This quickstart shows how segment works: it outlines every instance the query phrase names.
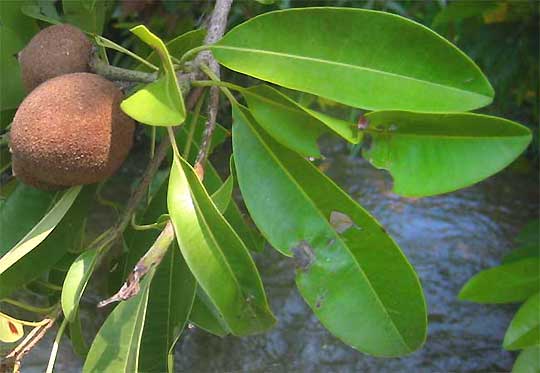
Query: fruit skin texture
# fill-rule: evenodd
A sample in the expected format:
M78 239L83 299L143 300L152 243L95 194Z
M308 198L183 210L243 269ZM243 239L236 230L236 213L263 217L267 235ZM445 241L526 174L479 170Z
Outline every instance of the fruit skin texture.
M50 79L31 92L21 104L14 117L10 137L10 145L17 172L21 175L21 181L37 187L41 185L64 187L95 183L103 180L115 173L127 156L133 143L134 121L122 112L119 105L123 97L122 92L111 82L97 75L88 73L73 73Z
M77 72L89 72L89 62L92 50L92 44L81 30L73 26L66 24L60 24L47 27L35 35L21 52L19 56L19 61L21 69L21 76L25 89L30 92L46 80L65 74Z

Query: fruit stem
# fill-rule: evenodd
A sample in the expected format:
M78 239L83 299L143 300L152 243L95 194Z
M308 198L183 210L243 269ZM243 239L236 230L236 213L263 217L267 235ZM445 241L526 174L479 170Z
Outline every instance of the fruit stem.
M157 79L157 72L151 73L126 69L110 65L104 61L99 58L95 53L90 60L89 65L92 71L97 74L102 76L110 80L115 80L131 82L147 83L151 83Z

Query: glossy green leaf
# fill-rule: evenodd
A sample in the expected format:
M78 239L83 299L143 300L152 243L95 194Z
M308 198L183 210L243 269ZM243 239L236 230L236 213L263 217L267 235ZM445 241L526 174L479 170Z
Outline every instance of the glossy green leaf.
M379 356L397 356L410 353L422 345L426 335L426 306L418 277L396 244L374 218L307 160L280 145L262 131L246 110L235 106L233 110L233 149L240 188L252 218L273 247L288 256L294 256L297 265L296 282L301 294L327 329L346 343L364 352Z
M0 110L12 109L17 107L27 92L23 89L18 61L16 55L23 49L26 44L39 29L35 21L22 13L20 9L22 3L18 1L0 1L0 75L1 79L0 90Z
M251 251L262 251L265 242L255 227L248 222L246 217L240 210L234 200L232 199L223 215L242 240ZM223 185L223 181L218 173L211 163L208 161L205 172L205 177L203 183L209 193L214 193ZM188 159L190 162L194 162L199 151L198 141L201 139L204 128L205 118L201 116L195 124L193 136L193 141ZM188 117L186 124L177 133L176 137L179 148L183 151L185 148L190 130L192 124ZM223 127L217 126L212 138L211 149L213 149L221 144L231 134Z
M459 294L460 299L474 302L491 304L519 302L523 301L540 290L540 268L538 258L529 258L506 264L485 270L477 274L468 281L461 290Z
M213 202L220 213L222 214L226 211L228 206L231 201L234 184L234 180L231 174L225 181L219 188L219 189L214 192L211 197Z
M521 247L513 250L507 255L503 258L502 262L505 264L527 258L534 257L540 257L540 248L539 244L534 245Z
M76 259L70 267L66 275L62 289L61 300L62 308L65 318L72 322L74 321L79 307L79 303L91 275L95 267L98 254L98 249L86 251Z
M261 85L241 90L248 104L250 111L259 124L280 143L304 156L319 157L321 156L317 142L318 138L329 129L350 142L356 144L361 140L356 125L309 109L297 103L282 93L266 85Z
M118 373L122 372L127 373L137 372L139 367L139 353L143 331L143 327L146 319L148 299L150 286L154 271L152 270L142 279L139 293L134 297L117 305L100 329L95 338L90 348L83 368L83 372L113 372Z
M72 205L80 192L82 186L76 186L67 190L58 201L44 217L12 248L0 258L0 275L3 273L31 251L47 238L60 222Z
M141 343L139 368L141 372L173 372L173 364L174 347L186 324L192 307L196 286L195 280L184 260L176 244L172 244L157 270L151 285L147 311L147 315Z
M189 318L190 322L196 326L216 336L223 337L230 333L227 328L225 323L220 316L219 313L208 298L201 289L198 289L193 305Z
M167 42L166 45L168 51L171 56L181 57L188 51L203 44L206 33L205 29L196 29L183 34ZM155 65L159 63L159 55L154 51L149 55L147 56L146 60L151 63ZM149 69L141 65L136 69L141 70L147 70Z
M68 251L80 247L80 236L72 234L81 230L85 221L90 203L94 195L95 187L87 185L79 194L76 200L60 222L48 237L35 248L0 275L0 299L9 295L18 288L36 279L44 273L55 266ZM20 201L20 197L31 196L31 193L23 193L28 187L19 188L9 199L0 212L0 223L2 238L0 242L4 253L10 248L4 246L4 235L10 239L20 240L26 232L20 232L17 222L28 229L32 229L36 222L29 227L25 226L30 222L25 219L29 217L36 218L37 213L33 209L40 211L40 203L39 198ZM21 234L15 237L8 233L11 228ZM34 191L39 196L45 192ZM35 263L40 263L37 267Z
M540 372L540 347L532 347L522 351L518 356L516 360L512 369L512 373L536 373Z
M504 168L519 156L531 141L531 132L525 127L506 119L471 113L449 114L433 114L394 111L372 112L366 115L368 126L366 132L372 139L371 145L364 155L375 167L387 169L394 178L394 192L403 196L416 197L427 196L449 192L474 184L490 176Z
M503 345L505 349L510 350L524 349L525 348L540 345L540 293L536 293L529 298L520 308L512 320L505 334Z
M213 54L220 63L233 70L293 89L315 94L351 106L372 110L386 110L390 109L434 112L465 111L485 106L491 102L494 94L493 89L478 67L466 55L440 36L422 25L393 14L368 10L344 8L301 8L266 13L241 24L230 31L218 42L211 47Z
M175 71L167 48L162 40L152 33L145 26L139 25L130 30L143 41L152 47L160 57L161 63L160 77L154 82L147 85L126 99L121 103L121 107L124 112L137 121L150 125L161 126L174 126L182 124L186 117L186 112L182 93L179 88Z
M175 158L170 177L168 199L168 207L178 243L185 259L199 285L209 297L222 316L233 334L240 336L263 332L273 326L275 320L268 306L262 283L254 263L245 245L220 213L189 164L182 159Z
M65 17L68 23L72 24L87 32L100 35L103 31L103 27L105 22L108 7L113 3L109 0L63 0L62 5Z

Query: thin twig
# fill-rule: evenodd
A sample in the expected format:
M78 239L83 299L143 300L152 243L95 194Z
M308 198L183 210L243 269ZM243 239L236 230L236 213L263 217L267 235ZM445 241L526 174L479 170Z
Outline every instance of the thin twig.
M208 103L207 118L199 152L194 167L198 177L202 180L204 177L204 169L210 149L212 136L216 126L217 117L219 106L219 87L211 87ZM210 21L205 41L205 45L210 45L216 43L224 34L227 24L228 15L232 5L233 0L216 0L215 6ZM218 63L213 56L210 50L202 50L196 58L196 63L200 65L205 64L208 66L219 80L220 74L220 68Z

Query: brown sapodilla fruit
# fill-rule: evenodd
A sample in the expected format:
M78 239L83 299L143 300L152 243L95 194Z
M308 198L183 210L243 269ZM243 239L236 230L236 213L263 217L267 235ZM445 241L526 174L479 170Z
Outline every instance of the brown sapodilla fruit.
M65 74L77 72L85 72L89 71L89 64L92 48L92 44L81 30L73 26L66 24L60 24L47 27L35 35L24 49L20 52L19 59L21 70L21 75L24 87L29 92L42 83L47 80Z
M74 73L64 75L48 80L29 94L19 107L14 117L10 135L10 145L13 155L26 174L31 175L39 183L57 186L69 186L94 183L101 181L112 175L120 166L125 159L133 143L134 121L122 112L119 106L123 96L121 91L111 82L97 75L88 73Z

